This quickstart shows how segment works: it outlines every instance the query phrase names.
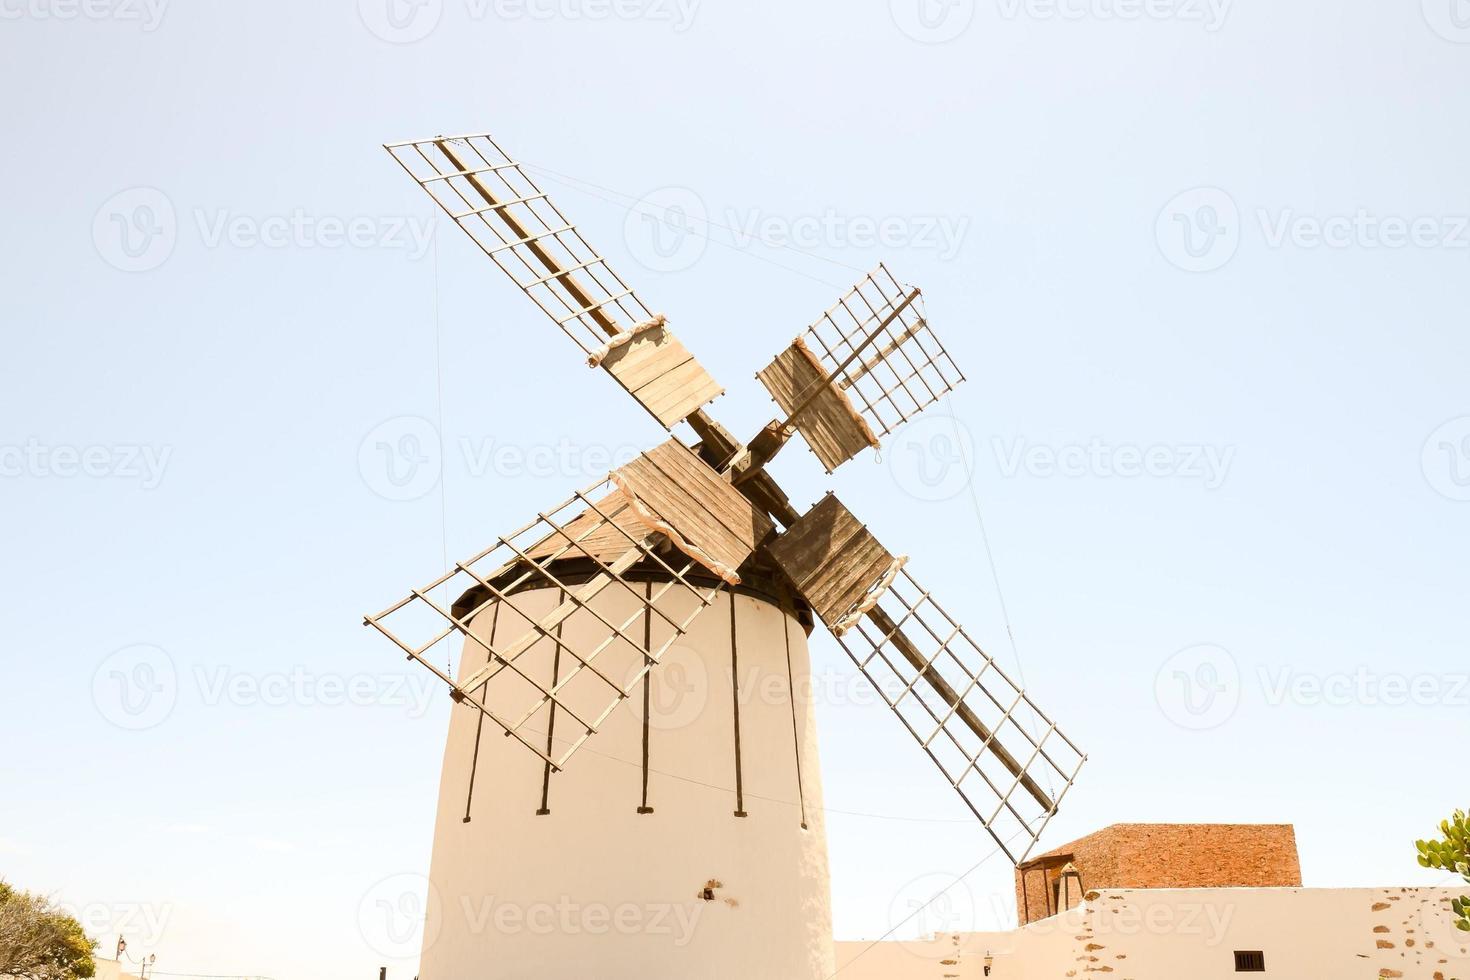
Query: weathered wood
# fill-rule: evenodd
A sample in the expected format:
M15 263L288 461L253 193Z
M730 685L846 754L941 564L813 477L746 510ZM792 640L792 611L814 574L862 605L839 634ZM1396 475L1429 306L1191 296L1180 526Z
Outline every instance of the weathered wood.
M829 473L862 451L877 444L868 427L845 393L829 379L821 364L801 341L794 343L758 374L759 379L807 442Z
M828 494L767 547L767 551L829 628L836 626L858 601L883 580L895 560L874 537L841 503L835 495Z
M614 482L625 492L633 495L680 538L675 545L689 550L690 556L728 579L774 528L769 518L677 440L670 440L616 472Z

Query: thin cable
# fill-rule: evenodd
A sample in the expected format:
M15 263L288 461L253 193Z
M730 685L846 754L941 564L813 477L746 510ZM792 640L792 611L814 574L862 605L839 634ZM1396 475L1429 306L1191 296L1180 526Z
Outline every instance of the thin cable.
M954 412L950 392L944 395L945 407L954 430L956 450L965 470L967 489L981 537L1013 659L1022 691L1029 687L1025 676L1024 663L1020 654L983 513L970 461L966 456L963 449L964 444L957 417ZM1039 744L1041 740L1034 714L1028 713L1029 728L1033 741ZM1043 772L1048 791L1055 798L1055 782L1051 769L1047 767Z
M441 557L444 570L447 575L450 568L447 543L447 500L445 456L442 355L442 334L440 310L440 282L438 232L440 223L435 221L432 235L433 293L433 313L435 345L436 391L437 410L436 429L440 455L439 495L441 526ZM449 608L449 585L447 580L442 587L441 600L444 608ZM446 644L446 672L452 673L452 644Z
M999 605L1012 654L1023 689L1027 686L1025 676L1008 609L978 495L970 462L963 450L964 443L958 421L953 408L950 394L946 393L944 397L945 407L954 430L956 448L966 475L966 486L979 529L989 568L996 591Z
M868 944L849 961L829 975L825 980L831 980L879 944L883 942L919 914L950 891L954 887L962 882L970 875L1002 851L1001 845L984 855L973 865L959 876L949 885L916 908L912 912L877 939ZM1022 835L1023 831L1019 831L1005 842L1009 845Z

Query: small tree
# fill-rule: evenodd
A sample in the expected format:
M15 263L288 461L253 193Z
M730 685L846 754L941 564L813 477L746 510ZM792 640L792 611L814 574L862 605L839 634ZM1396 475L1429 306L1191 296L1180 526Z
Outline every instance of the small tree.
M15 977L27 980L75 980L93 977L95 973L94 953L97 943L87 937L79 923L43 896L17 891L0 880L0 977Z
M1419 864L1424 867L1450 871L1460 875L1470 884L1470 857L1466 854L1470 845L1470 819L1464 811L1457 810L1449 820L1442 821L1440 828L1444 836L1441 840L1416 841ZM1453 910L1458 918L1457 925L1459 929L1470 932L1470 895L1452 901Z

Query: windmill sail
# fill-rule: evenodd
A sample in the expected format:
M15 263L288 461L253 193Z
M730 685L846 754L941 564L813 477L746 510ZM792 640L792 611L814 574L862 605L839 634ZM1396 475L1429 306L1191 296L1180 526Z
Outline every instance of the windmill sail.
M1030 853L1079 772L1085 756L907 571L904 558L894 558L830 493L766 549L817 611L852 660L1003 850L1017 864Z
M508 157L488 134L478 134L385 144L389 153L510 279L580 347L591 365L603 367L666 428L670 428L724 391L673 335L662 315L655 315L584 237L517 162Z
M670 440L569 499L366 621L450 686L454 699L480 712L558 770L588 740L724 586L739 582L737 569L773 529L769 520L677 440ZM466 651L485 660L474 670L463 665L457 680L429 660L428 651L455 633L467 638ZM458 601L447 605L435 592L462 593Z
M922 411L965 379L927 323L920 290L902 285L882 263L847 292L757 376L807 442L829 473Z

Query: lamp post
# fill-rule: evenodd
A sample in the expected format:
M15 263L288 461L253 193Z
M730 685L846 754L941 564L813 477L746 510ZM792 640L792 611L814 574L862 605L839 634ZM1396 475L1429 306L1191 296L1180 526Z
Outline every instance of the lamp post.
M984 976L989 977L991 973L994 959L994 955L988 949L985 954L983 964Z

